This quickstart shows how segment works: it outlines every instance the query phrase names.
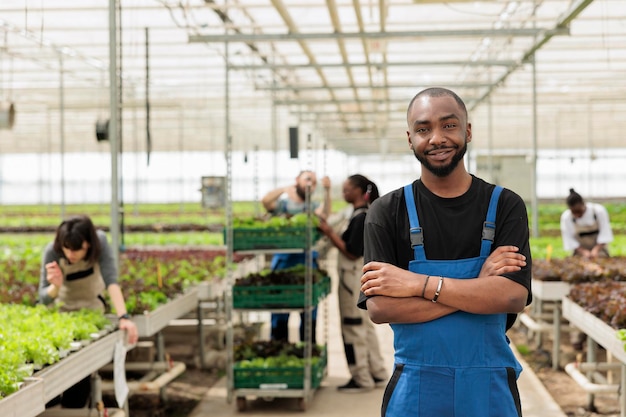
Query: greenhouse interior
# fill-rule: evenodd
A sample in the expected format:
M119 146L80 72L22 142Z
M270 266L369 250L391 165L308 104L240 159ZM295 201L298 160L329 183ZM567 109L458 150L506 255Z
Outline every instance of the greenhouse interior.
M340 415L425 416L626 417L626 141L626 16L625 0L81 0L1 0L0 5L0 310L0 411L2 417L114 416L119 417L189 417L247 415ZM497 335L513 378L499 395L500 411L478 389L442 388L442 409L428 408L436 396L421 391L402 367L436 367L428 352L472 351L492 365L488 347L466 327L467 340L449 330L439 336L446 347L420 342L447 326L457 326L467 317L477 321L504 320ZM494 218L482 216L476 224L482 240L457 238L472 229L466 217L495 211L475 198L493 184L503 187ZM482 268L462 276L423 267L479 255ZM420 220L414 225L405 193L412 182ZM452 396L477 402L475 414L458 410ZM401 387L425 400L411 405L392 393ZM412 317L390 308L396 300L415 302ZM453 145L433 145L439 125L456 132L442 137ZM402 296L384 285L393 276L405 281ZM454 178L469 181L460 193ZM438 108L444 103L455 108L449 115ZM509 301L493 299L511 290ZM429 256L418 262L419 247ZM412 364L411 355L428 358ZM474 386L459 378L458 386Z

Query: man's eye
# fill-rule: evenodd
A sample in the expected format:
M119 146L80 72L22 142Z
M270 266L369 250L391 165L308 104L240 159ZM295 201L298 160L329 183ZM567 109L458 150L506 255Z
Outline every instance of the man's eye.
M456 124L450 123L444 125L444 128L451 129L456 127Z

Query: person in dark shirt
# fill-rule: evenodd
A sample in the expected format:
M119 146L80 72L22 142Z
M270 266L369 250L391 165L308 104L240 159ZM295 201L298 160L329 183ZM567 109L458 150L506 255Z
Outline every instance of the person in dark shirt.
M380 196L376 184L363 175L357 174L348 177L343 184L343 194L345 201L351 204L353 210L347 225L337 232L327 223L322 221L319 228L339 251L337 264L338 280L338 296L342 335L347 363L352 377L346 384L339 386L338 390L345 392L358 392L368 390L385 383L388 376L381 352L375 327L365 311L357 307L360 288L360 279L362 274L364 241L363 236L364 223L369 205Z
M445 88L429 88L418 93L411 101L407 111L408 145L421 165L421 177L404 187L383 196L372 204L366 217L364 233L365 244L360 306L366 308L374 323L390 323L394 333L395 367L384 395L381 415L385 417L449 417L461 415L465 417L521 417L521 405L516 381L522 369L511 349L505 333L517 316L531 300L531 259L527 213L523 200L514 192L484 181L466 171L463 157L472 138L472 131L465 104L457 94Z

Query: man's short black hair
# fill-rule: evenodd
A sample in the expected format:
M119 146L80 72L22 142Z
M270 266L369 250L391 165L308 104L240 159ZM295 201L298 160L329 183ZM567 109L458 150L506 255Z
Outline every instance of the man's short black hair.
M416 94L410 102L407 109L407 122L408 122L410 111L414 102L419 98L423 96L434 97L441 97L448 96L454 98L457 103L462 110L465 116L466 120L468 115L466 106L462 99L454 92L448 89L440 87L431 87L423 90Z

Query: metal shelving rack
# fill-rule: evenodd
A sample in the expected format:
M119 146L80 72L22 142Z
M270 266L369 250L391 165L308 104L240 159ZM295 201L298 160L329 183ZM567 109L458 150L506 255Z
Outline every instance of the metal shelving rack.
M307 188L305 204L308 216L305 247L301 249L289 249L255 250L238 251L238 253L262 254L283 253L299 253L303 252L307 254L305 263L304 308L272 309L236 309L242 311L289 312L295 311L304 312L304 357L305 361L303 387L302 389L279 389L269 388L265 389L235 388L234 365L233 326L233 315L234 311L232 289L234 282L234 274L231 267L227 267L227 287L224 295L227 326L226 336L227 362L227 402L232 403L235 397L238 411L244 411L247 407L247 396L282 398L297 398L299 410L305 411L315 391L311 385L312 329L312 313L315 306L311 304L313 270L312 247L312 214L310 197L311 191ZM233 222L232 199L232 138L227 134L226 147L226 166L227 170L226 183L226 232L225 237L227 266L233 264Z
M311 303L312 289L312 256L307 256L307 265L305 269L304 302L304 308L283 308L263 309L249 308L244 309L232 307L232 291L226 307L230 313L226 315L229 322L229 330L227 334L228 364L228 393L227 398L230 403L235 398L238 411L244 411L247 407L247 396L282 398L298 398L298 409L305 411L314 394L315 390L311 385L312 379L311 367L312 349L312 315L315 305ZM302 389L269 387L265 388L234 388L234 372L232 314L234 310L249 312L258 311L278 313L304 312L304 355L305 363ZM311 255L310 242L305 249L299 250L288 249L280 250L245 251L245 253L265 254L278 253L298 253L305 252Z
M225 296L227 327L227 365L228 389L227 400L230 404L235 397L238 411L244 411L247 407L246 396L284 398L298 398L298 409L305 410L314 393L314 389L311 385L312 378L311 369L312 345L312 315L315 305L311 304L312 292L313 269L312 258L312 242L311 224L307 228L307 237L306 248L300 249L247 250L238 253L261 255L259 254L286 253L306 253L305 281L304 290L304 308L244 309L233 309L232 289L233 279L229 276L229 284ZM254 311L273 312L304 312L304 356L305 360L303 389L284 389L271 387L254 389L250 388L235 388L233 344L233 315L234 311L250 312ZM232 241L228 246L232 252Z

